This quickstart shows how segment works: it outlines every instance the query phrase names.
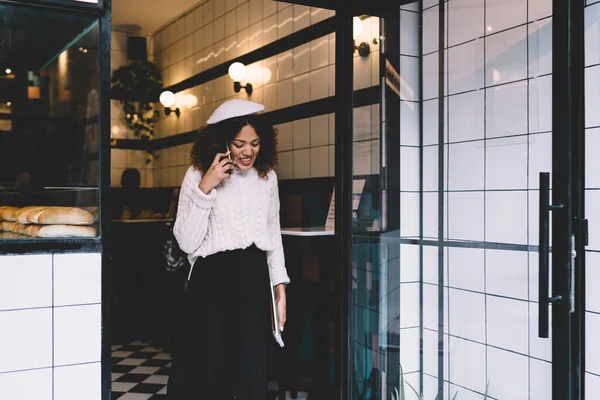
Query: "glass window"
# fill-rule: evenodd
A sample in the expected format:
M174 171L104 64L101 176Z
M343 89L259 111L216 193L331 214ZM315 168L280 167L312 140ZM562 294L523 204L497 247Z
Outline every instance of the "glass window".
M99 27L96 18L60 12L11 5L0 8L0 240L13 239L71 237L97 237L99 174Z

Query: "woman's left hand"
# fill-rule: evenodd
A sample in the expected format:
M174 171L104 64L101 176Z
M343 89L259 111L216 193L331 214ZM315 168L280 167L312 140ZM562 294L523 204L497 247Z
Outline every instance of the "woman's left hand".
M285 286L282 284L275 286L276 296L277 310L280 327L280 330L283 332L286 321L286 297Z

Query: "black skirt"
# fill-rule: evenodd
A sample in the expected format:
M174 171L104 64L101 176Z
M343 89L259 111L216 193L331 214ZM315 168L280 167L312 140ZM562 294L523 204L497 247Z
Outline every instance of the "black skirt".
M270 335L270 304L269 275L265 252L253 246L247 249L222 252L197 260L187 287L177 324L173 345L171 375L169 379L167 391L169 400L232 400L265 400L267 393L267 342Z

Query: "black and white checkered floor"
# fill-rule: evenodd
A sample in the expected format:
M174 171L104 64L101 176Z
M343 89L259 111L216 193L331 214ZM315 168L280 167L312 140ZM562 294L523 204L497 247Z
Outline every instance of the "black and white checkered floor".
M112 345L112 398L116 400L153 400L160 399L167 400L167 385L171 364L171 356L168 348L164 347L153 346L150 342L135 341L125 345ZM277 384L269 381L269 398L277 400ZM300 392L295 400L305 400L309 394ZM286 392L286 400L292 400L289 392Z
M166 399L166 389L171 363L171 357L168 348L155 347L146 342L135 341L127 345L112 345L112 398L120 400L145 400Z

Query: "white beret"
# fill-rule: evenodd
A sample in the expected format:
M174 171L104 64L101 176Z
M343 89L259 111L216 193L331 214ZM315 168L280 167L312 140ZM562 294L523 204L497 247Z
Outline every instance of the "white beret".
M245 100L234 99L225 102L218 107L208 119L207 124L214 124L227 119L248 115L255 114L264 110L264 105L254 102Z

